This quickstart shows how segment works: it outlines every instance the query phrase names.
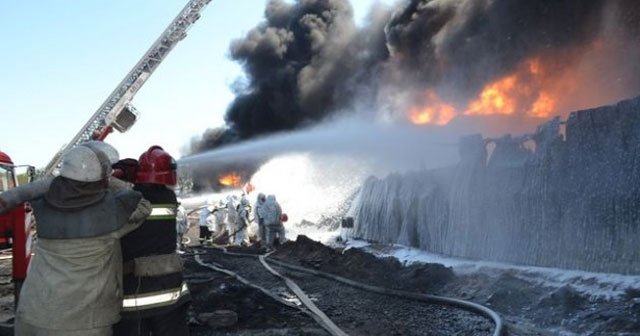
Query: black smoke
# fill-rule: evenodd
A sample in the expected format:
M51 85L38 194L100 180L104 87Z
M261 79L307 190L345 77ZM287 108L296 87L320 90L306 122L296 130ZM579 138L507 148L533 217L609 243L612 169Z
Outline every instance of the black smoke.
M313 124L323 119L327 113L341 107L345 100L341 86L352 78L361 65L352 59L355 50L352 46L356 32L351 8L348 2L339 0L309 1L299 1L293 4L275 0L270 1L265 12L265 21L247 34L246 38L234 41L231 46L231 57L243 65L250 83L238 95L227 111L226 121L243 139L259 134L292 129L305 124Z
M419 99L426 89L437 89L440 95L458 107L475 97L485 84L512 71L523 61L533 55L561 55L600 39L619 49L613 58L592 63L603 67L617 83L619 100L640 92L640 1L628 0L415 0L401 1L393 8L376 4L362 26L355 26L351 5L347 0L270 0L266 7L263 21L241 38L232 42L230 52L231 58L243 66L246 78L235 87L236 97L226 111L224 128L206 131L202 138L192 142L192 154L261 135L295 129L315 124L337 113L399 114ZM558 56L555 66L559 71L576 60Z
M547 0L525 1L504 0L488 1L439 1L413 0L395 14L387 27L387 36L391 48L400 60L400 71L410 75L415 81L426 85L443 84L455 87L459 93L473 95L486 83L511 71L525 58L550 50L558 50L583 45L599 33L599 23L605 0L586 1L576 0Z

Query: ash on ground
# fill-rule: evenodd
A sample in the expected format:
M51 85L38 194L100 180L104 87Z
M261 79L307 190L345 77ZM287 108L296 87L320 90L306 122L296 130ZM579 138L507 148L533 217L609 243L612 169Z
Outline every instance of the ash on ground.
M461 275L454 272L451 268L432 263L404 265L394 258L380 258L356 248L343 250L331 248L299 235L297 240L288 242L279 247L272 257L294 264L335 274L371 285L459 298L482 304L498 312L504 320L509 335L640 335L640 288L629 288L619 297L593 297L570 286L553 287L521 279L507 270L494 274L478 272ZM193 335L262 335L258 330L265 330L264 335L292 335L303 329L308 330L308 335L323 334L322 330L307 317L278 305L272 299L245 287L230 277L216 276L220 279L192 287L195 299L191 316L219 309L229 309L238 312L238 323L231 328L213 329L202 326L192 326Z
M288 242L280 246L273 257L291 263L335 274L368 284L391 288L459 298L482 304L498 312L506 323L508 335L640 335L640 288L628 288L616 297L595 297L581 291L570 285L554 287L525 279L508 270L493 273L487 272L475 272L456 274L453 269L439 264L431 263L404 265L394 258L380 258L356 248L343 250L328 247L300 235L297 240ZM259 291L242 284L230 276L202 268L187 256L185 276L188 280L193 299L189 313L191 334L195 336L206 335L327 335L311 318L299 311L283 306ZM10 280L11 259L0 260L0 268L6 272L0 275L0 312L5 322L13 316L13 284ZM202 321L202 317L222 311L233 311L238 319L230 326L212 326Z

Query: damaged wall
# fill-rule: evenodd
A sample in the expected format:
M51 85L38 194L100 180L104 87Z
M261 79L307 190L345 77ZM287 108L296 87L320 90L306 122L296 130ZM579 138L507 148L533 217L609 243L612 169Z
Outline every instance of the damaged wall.
M391 175L383 179L368 178L351 211L355 216L355 237L389 243L399 243L454 256L592 271L640 274L640 111L640 97L612 105L572 113L566 121L565 137L560 134L561 124L558 118L541 125L532 137L484 139L480 135L467 137L460 142L460 161L455 167L400 175ZM535 142L535 150L523 145L526 140Z

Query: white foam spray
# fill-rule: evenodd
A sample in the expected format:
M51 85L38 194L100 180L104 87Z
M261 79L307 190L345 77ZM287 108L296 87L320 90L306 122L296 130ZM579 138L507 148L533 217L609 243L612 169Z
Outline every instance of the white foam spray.
M457 159L457 142L459 136L440 128L417 126L407 123L386 123L367 121L357 118L348 118L319 125L315 127L284 133L277 134L186 157L179 160L180 166L192 166L213 165L217 163L227 164L253 158L269 158L292 153L315 155L327 155L342 156L360 160L361 164L373 166L378 172L401 171L409 169L438 167L454 163Z
M256 193L275 194L290 219L290 223L300 223L303 219L315 223L324 215L335 213L338 206L358 189L364 179L370 175L382 176L390 172L395 172L440 167L455 163L458 158L456 145L458 137L441 129L414 125L407 123L384 123L367 121L351 117L327 123L311 128L269 136L186 157L179 160L179 167L214 167L219 164L229 165L249 159L267 159L265 164L259 168L250 181L256 188L250 198L253 203Z

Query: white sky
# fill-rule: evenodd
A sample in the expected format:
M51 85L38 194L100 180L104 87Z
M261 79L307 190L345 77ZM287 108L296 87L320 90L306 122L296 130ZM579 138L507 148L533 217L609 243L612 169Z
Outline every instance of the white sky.
M10 155L16 164L30 164L43 168L60 148L74 136L182 8L188 0L113 0L83 1L61 0L7 1L0 4L0 40L4 44L0 56L0 149ZM180 42L138 93L132 104L143 114L137 124L125 135L115 132L106 139L120 151L122 157L137 157L151 145L160 144L177 158L191 137L200 135L207 128L222 125L224 112L234 97L228 86L242 74L240 66L228 60L228 47L232 39L240 38L261 21L266 0L221 1L213 0L204 11L200 20L192 27L187 38ZM352 0L356 21L360 22L375 0ZM396 0L383 0L379 2L391 4Z

